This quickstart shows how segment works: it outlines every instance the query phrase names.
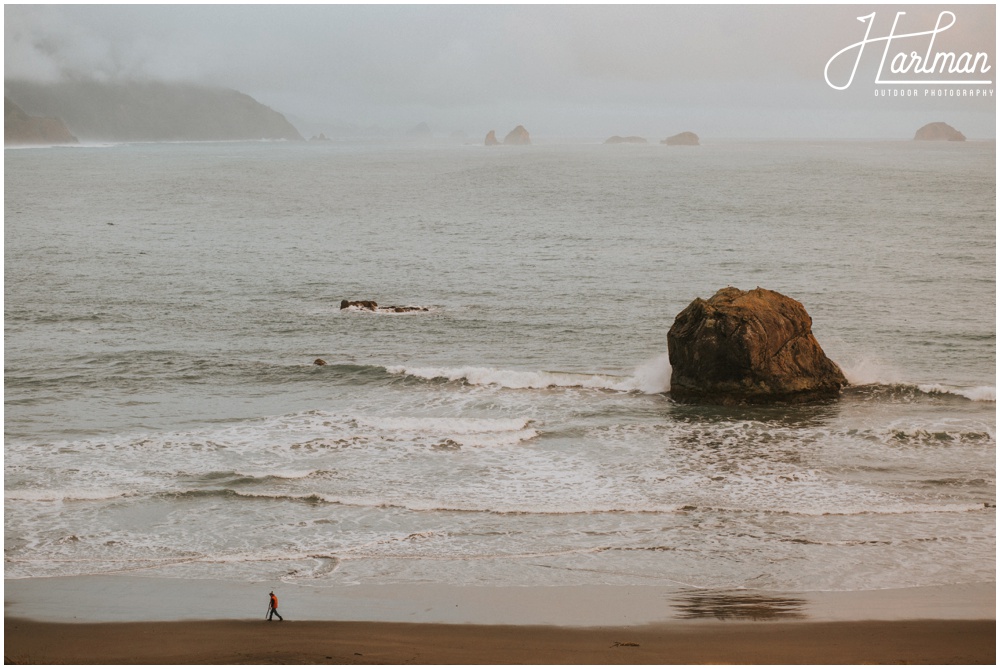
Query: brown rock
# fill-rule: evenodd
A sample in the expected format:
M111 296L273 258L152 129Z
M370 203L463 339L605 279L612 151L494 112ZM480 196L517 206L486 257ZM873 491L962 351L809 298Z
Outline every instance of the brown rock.
M379 308L375 301L367 300L352 301L342 300L340 307L341 310L351 307L355 307L366 310L375 311Z
M485 146L496 146L500 144L499 140L497 140L494 130L490 130L486 136L485 141Z
M777 400L801 401L836 396L847 381L839 367L827 357L811 332L811 319L800 302L776 292L759 288L748 292L730 287L719 290L710 300L696 299L677 315L668 333L668 349L671 366L671 396L681 401L702 401L710 403L767 402Z
M683 132L667 138L661 141L661 144L664 144L674 146L696 146L700 145L700 139L694 132Z
M926 125L917 130L914 139L924 141L966 141L966 136L945 122L934 122Z
M353 307L369 311L383 313L398 313L425 312L429 311L429 307L417 306L398 306L394 305L386 306L379 306L376 301L368 300L362 300L356 301L342 300L340 306L341 310Z
M320 358L316 358L318 359L314 360L313 364L317 366L323 366L327 365L327 362Z
M529 133L522 125L519 125L507 134L503 142L504 145L530 145L531 143Z

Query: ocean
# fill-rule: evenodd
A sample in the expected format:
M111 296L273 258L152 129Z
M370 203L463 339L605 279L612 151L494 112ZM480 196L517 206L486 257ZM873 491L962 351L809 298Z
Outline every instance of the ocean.
M996 567L996 143L717 141L694 147L554 143L520 147L375 142L142 144L5 150L4 566L6 579L108 574L336 587L358 584L525 586L617 585L779 591L855 591L992 582ZM819 343L853 383L837 400L797 405L726 407L678 404L670 399L666 335L675 315L691 301L727 286L773 289L803 302ZM339 308L343 299L427 308L406 314Z

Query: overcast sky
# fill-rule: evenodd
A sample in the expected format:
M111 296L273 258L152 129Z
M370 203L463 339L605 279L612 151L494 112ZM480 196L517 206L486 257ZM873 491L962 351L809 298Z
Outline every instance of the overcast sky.
M493 128L501 135L521 123L537 138L642 135L654 140L688 129L706 137L909 138L924 122L946 121L972 138L994 138L996 130L996 97L925 97L926 88L996 89L989 86L905 86L920 91L919 97L877 97L874 83L885 42L867 45L850 88L835 91L824 79L824 70L832 55L865 37L866 25L855 18L876 11L870 37L887 35L897 12L903 11L896 33L933 30L941 10L954 13L956 25L936 37L933 51L987 53L990 70L979 77L995 81L995 5L797 6L573 5L428 6L418 5L195 5L5 6L5 77L50 81L69 76L108 80L151 79L215 84L241 90L294 120L406 128L425 121L442 136L459 130L475 137ZM836 61L831 71L845 82L857 54L855 49ZM929 37L914 38L894 51L926 53Z

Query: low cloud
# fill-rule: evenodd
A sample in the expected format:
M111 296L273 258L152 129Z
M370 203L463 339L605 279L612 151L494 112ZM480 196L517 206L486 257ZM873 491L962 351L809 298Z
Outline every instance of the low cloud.
M533 132L629 134L678 130L682 120L711 119L712 131L755 134L747 117L771 108L789 121L788 136L801 136L818 128L815 120L782 113L788 110L815 110L816 118L844 118L843 127L824 128L836 136L862 136L885 131L896 108L908 113L940 111L940 101L912 100L887 104L874 98L871 84L845 92L832 91L823 81L823 69L831 54L864 36L858 13L877 11L878 30L886 31L899 10L908 24L933 26L937 7L763 6L581 6L193 5L5 6L5 78L43 81L76 78L182 81L234 87L281 111L298 117L408 126L420 121L477 131L521 122L534 125ZM944 43L987 49L994 64L995 6L948 7L959 19ZM948 102L957 114L978 114L995 127L995 101ZM773 132L773 119L759 119L760 133ZM872 120L865 129L853 117L870 111Z

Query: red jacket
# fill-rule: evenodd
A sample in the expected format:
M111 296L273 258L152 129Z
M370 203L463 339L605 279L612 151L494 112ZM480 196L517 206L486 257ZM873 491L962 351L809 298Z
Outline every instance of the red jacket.
M277 609L278 603L278 601L276 595L272 594L270 595L271 607L273 609Z

